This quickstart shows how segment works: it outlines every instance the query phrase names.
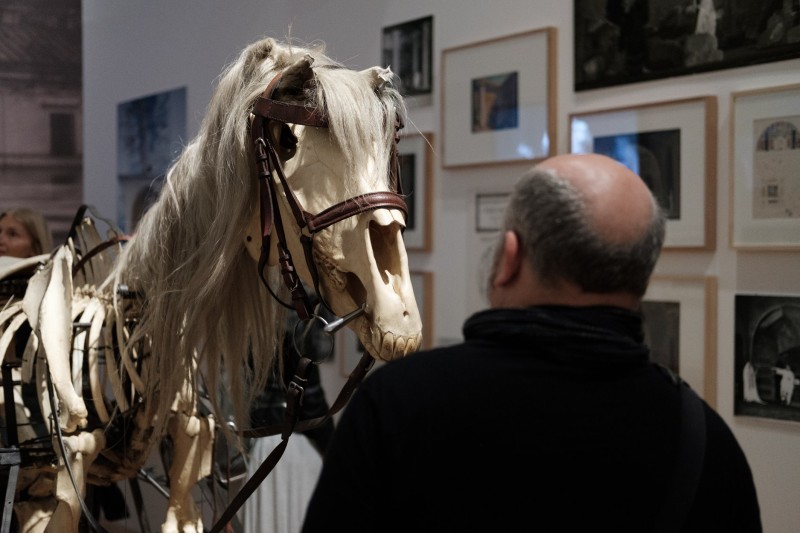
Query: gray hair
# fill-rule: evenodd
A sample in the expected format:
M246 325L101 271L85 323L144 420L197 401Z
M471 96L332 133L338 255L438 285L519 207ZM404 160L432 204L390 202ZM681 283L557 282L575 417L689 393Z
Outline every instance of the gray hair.
M653 215L647 229L638 240L627 243L613 243L601 238L593 228L589 219L585 199L575 187L549 170L534 168L522 177L515 187L506 212L505 229L516 232L521 241L526 257L543 282L549 284L565 281L576 283L583 291L598 293L629 293L640 297L644 295L651 275L658 259L665 235L665 215L653 197Z

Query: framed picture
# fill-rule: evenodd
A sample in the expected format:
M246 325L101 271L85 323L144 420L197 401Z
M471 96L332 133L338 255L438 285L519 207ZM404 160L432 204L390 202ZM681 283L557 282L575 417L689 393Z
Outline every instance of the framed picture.
M419 133L402 136L398 144L401 186L407 203L408 213L403 238L407 251L415 251L428 252L432 251L432 229L433 225L432 216L433 188L433 147L434 137L432 133Z
M640 175L654 194L667 215L667 230L665 248L713 250L715 246L716 216L716 160L717 100L713 95L693 98L570 114L568 144L572 153L600 153L616 159Z
M556 142L556 29L550 27L442 50L441 100L442 104L442 155L444 168L539 160L554 154Z
M505 210L510 198L510 193L485 193L476 195L476 232L494 232L503 230Z
M434 346L433 311L433 273L428 271L411 271L410 275L416 301L422 322L422 333L423 337L421 349L428 349ZM353 331L349 328L344 328L336 333L336 349L341 377L347 378L357 365L366 350ZM383 361L376 361L374 366L379 366Z
M734 414L800 422L800 295L737 294L734 301L735 337Z
M169 166L179 153L186 135L186 86L118 104L117 111L118 136L117 141L118 201L117 224L123 232L133 233L141 217L154 203L161 191Z
M421 105L430 105L433 82L432 54L433 46L433 16L427 16L421 18L390 26L384 27L382 34L382 66L391 68L401 81L401 92L405 97L410 97L409 102Z
M645 341L651 348L651 358L679 374L712 408L716 403L716 368L717 278L709 276L653 276L647 292L642 303L642 307Z
M800 145L800 84L731 93L730 152L730 229L731 247L739 249L765 249L800 250Z
M685 0L674 2L644 0L598 2L594 0L574 0L575 91L578 91L783 60L800 57L800 21L796 2L782 1L739 0L722 2L718 0Z

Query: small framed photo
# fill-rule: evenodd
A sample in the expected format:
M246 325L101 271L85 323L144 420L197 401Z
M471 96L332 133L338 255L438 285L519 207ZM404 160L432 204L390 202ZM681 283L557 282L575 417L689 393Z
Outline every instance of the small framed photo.
M731 93L730 133L731 144L730 157L731 181L730 222L730 245L734 249L800 251L800 162L800 84L784 86Z
M410 274L415 298L422 323L422 333L423 337L420 349L429 349L433 347L434 343L433 304L433 273L429 271L417 271L411 270ZM361 358L366 351L354 331L346 327L336 333L336 350L340 373L342 377L347 378L356 367ZM384 363L376 360L375 367Z
M736 294L734 302L735 336L734 414L788 421L800 422L800 295L780 294Z
M716 242L716 160L717 102L714 96L700 97L569 114L569 143L571 153L600 153L616 159L637 173L648 185L667 215L667 228L665 248L692 250L714 250Z
M716 343L717 303L717 278L710 276L653 276L641 307L646 342L651 348L651 359L679 374L712 408L716 403L716 369L717 347Z
M480 233L483 232L494 232L503 230L505 210L510 198L510 193L483 193L476 195L476 231Z
M441 100L442 104L442 148L443 166L447 168L541 160L555 154L556 138L556 28L550 27L442 50Z
M401 186L407 204L408 212L403 238L407 251L428 252L432 251L433 227L432 214L433 190L433 147L434 137L432 133L419 133L402 136L398 144Z
M427 105L432 104L433 72L432 58L433 42L433 16L426 16L421 18L390 26L384 27L382 34L382 63L384 67L389 67L401 80L400 93L407 97L408 104Z

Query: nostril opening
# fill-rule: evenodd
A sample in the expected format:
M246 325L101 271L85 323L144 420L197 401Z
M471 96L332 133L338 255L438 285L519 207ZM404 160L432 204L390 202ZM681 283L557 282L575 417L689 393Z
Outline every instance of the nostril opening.
M396 278L401 271L400 259L397 250L397 226L393 224L386 226L381 225L373 221L369 226L369 236L378 272L379 272L385 285L390 283L390 277Z

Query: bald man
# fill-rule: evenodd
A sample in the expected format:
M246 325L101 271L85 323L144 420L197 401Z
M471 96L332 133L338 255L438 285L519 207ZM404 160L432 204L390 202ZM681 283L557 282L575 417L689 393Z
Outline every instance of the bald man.
M355 393L338 424L305 519L303 533L322 531L405 532L528 531L701 532L718 531L761 532L760 512L749 464L725 421L678 378L650 361L638 308L663 244L666 221L653 196L640 177L608 157L596 155L561 155L542 162L521 178L511 195L487 287L490 308L468 318L463 327L464 343L416 353L376 369Z

